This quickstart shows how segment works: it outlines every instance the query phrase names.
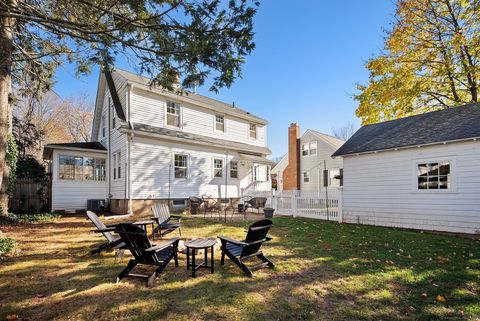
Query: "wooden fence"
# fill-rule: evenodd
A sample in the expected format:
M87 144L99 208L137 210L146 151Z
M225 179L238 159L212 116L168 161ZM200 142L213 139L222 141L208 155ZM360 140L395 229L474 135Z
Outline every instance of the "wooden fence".
M9 211L16 213L37 212L50 210L51 190L51 180L48 178L43 180L27 179L17 179L13 196L9 200Z

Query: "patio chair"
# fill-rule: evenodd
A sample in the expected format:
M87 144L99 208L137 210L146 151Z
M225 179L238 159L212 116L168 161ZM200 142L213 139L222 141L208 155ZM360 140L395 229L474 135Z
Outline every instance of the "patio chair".
M252 277L254 271L267 266L271 268L274 268L274 263L265 256L261 250L263 243L271 240L271 237L267 236L269 230L273 225L272 221L268 219L264 219L251 224L248 230L244 241L239 241L223 236L219 236L222 244L221 247L222 254L221 255L221 265L224 265L225 255L229 257L247 276ZM263 262L252 267L248 267L244 262L249 259L256 257Z
M204 206L204 219L208 211L209 213L210 211L211 217L214 213L218 213L220 212L220 208L218 200L214 199L210 197L202 197L203 202Z
M126 245L126 248L130 251L134 258L129 261L125 269L117 276L116 281L117 283L126 277L132 277L146 279L148 287L152 286L155 279L165 268L173 257L175 263L175 267L178 267L178 248L179 238L174 238L156 246L151 244L148 238L146 231L141 228L130 223L124 223L116 226L115 232L119 234L121 238ZM157 266L154 272L146 275L142 274L131 273L132 271L138 264L144 265Z
M90 219L97 229L93 232L101 233L107 240L107 242L102 244L97 248L92 251L91 254L97 254L103 251L114 250L116 251L116 261L118 261L123 255L125 247L125 244L120 237L112 235L113 228L108 228L104 223L100 221L99 217L93 212L87 211L86 213L89 219Z
M154 217L150 218L157 223L157 227L154 230L152 234L159 233L161 239L165 235L178 229L181 237L181 222L182 216L178 215L171 215L168 205L160 203L156 203L152 208L152 210ZM171 222L172 217L178 221L176 222Z
M247 204L247 206L245 208L246 211L248 208L253 208L257 210L257 214L258 213L260 208L265 208L265 203L266 205L267 198L263 197L254 197L252 198L246 202Z

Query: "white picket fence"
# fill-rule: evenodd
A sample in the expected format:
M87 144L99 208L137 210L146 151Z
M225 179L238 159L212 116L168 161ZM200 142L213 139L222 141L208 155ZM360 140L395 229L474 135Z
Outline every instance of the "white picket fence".
M335 188L329 188L327 192L324 190L319 192L315 191L306 191L294 190L278 192L274 190L270 192L256 192L248 196L267 197L267 202L266 206L271 207L275 209L275 214L284 215L304 217L342 222L342 193L341 189Z

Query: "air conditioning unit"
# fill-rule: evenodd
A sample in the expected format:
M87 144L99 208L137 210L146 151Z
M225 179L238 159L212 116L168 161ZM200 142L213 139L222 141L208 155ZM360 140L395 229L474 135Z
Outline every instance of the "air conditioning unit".
M91 200L87 200L87 209L91 211L105 211L106 209L106 201L103 199L89 199Z

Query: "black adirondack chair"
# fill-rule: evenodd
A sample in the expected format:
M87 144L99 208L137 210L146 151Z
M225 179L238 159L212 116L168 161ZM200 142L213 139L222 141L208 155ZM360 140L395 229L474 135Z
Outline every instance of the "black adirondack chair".
M248 230L244 241L239 241L223 236L219 236L222 244L221 249L222 253L221 258L221 265L224 265L225 255L229 257L247 276L252 277L254 271L267 266L271 268L274 268L274 263L265 256L261 250L263 243L271 240L271 237L267 236L269 230L273 225L272 221L268 219L264 219L251 224ZM255 257L261 260L263 262L249 268L244 262Z
M178 229L179 229L179 234L181 237L181 222L182 216L178 215L170 215L169 207L165 204L156 203L152 208L153 215L154 215L151 219L155 221L157 225L153 232L154 234L158 233L161 238L165 235ZM178 221L174 222L172 221L172 217Z
M125 244L119 236L114 236L112 233L113 229L106 226L99 218L94 212L88 211L86 213L89 219L90 219L97 229L95 232L100 233L107 239L107 242L102 244L90 253L95 254L105 251L112 250L116 250L116 261L123 256L123 252L125 247Z
M134 258L129 261L126 267L117 277L116 282L120 282L123 278L128 277L142 278L147 280L147 287L152 286L155 279L165 268L173 257L175 264L178 268L178 246L179 238L174 238L156 246L151 244L148 238L146 231L141 228L130 223L124 223L116 226L115 232L119 234L121 238L126 245L126 248L130 251ZM149 275L138 274L130 273L138 264L145 265L158 266L153 273Z

